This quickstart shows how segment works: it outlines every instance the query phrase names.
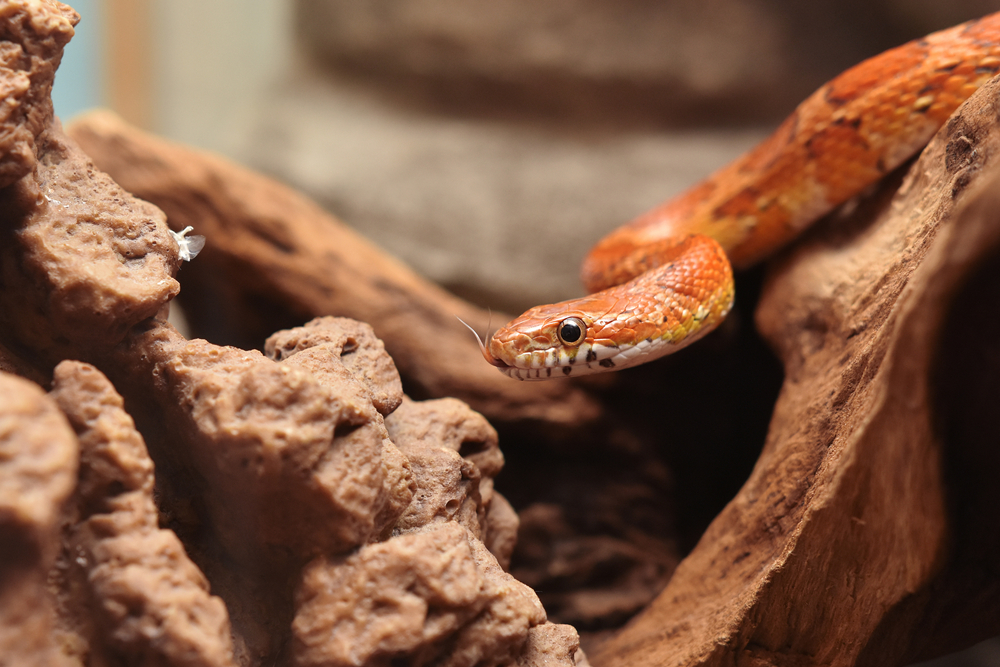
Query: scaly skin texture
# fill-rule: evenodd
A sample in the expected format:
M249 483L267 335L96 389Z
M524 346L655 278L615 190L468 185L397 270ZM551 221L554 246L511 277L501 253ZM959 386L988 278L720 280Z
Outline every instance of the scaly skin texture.
M626 368L668 354L703 336L721 322L731 307L733 292L731 264L741 269L759 261L789 242L815 220L857 194L914 155L976 89L1000 71L1000 12L893 48L846 71L813 93L761 144L684 193L612 232L593 248L582 265L582 281L593 294L579 299L533 308L497 331L483 350L486 360L511 377L535 380ZM573 324L585 324L586 334L574 336Z

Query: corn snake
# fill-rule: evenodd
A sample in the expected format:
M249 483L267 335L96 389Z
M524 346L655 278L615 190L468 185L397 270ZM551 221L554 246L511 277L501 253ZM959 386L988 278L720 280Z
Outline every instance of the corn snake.
M495 332L481 350L486 360L512 378L531 380L589 374L634 366L681 349L713 330L727 316L734 299L733 270L753 265L787 244L813 222L861 192L918 152L966 99L1000 70L1000 12L898 46L846 70L812 94L762 143L685 192L619 228L597 243L583 262L581 277L590 294L578 299L534 307Z

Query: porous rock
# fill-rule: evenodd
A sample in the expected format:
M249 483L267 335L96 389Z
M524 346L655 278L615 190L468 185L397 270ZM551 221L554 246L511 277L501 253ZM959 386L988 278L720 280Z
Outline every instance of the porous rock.
M155 323L148 328L136 331L114 355L114 376L129 395L157 408L157 420L164 426L157 446L165 448L165 439L176 445L160 454L181 468L191 468L206 481L205 499L221 541L237 559L255 561L271 549L290 550L308 557L324 553L341 553L378 537L407 505L412 494L407 463L389 439L365 389L343 373L329 373L321 379L291 364L277 363L257 352L218 346L199 340L186 340L166 323Z
M0 226L0 318L6 339L31 350L51 365L63 357L106 351L123 338L130 327L158 313L180 290L173 276L180 262L177 246L161 212L154 206L133 198L93 165L55 125L39 137L39 159L35 171L0 192L0 211L4 212Z
M520 667L591 667L583 651L579 649L579 639L576 632L571 626L551 623L544 623L530 629L524 651L518 658L516 664Z
M407 664L464 667L501 665L518 657L530 628L545 621L544 610L531 590L504 573L480 542L456 522L437 522L378 544L368 545L343 561L320 559L308 565L298 595L298 613L293 624L296 660L302 665L388 665L401 656L407 656Z
M276 334L271 352L284 358L279 363L256 353L182 339L170 326L159 322L136 332L112 356L108 365L131 399L155 407L159 455L175 475L206 478L205 498L213 529L226 553L252 571L269 562L268 584L279 590L295 578L296 564L314 556L302 577L298 599L288 602L288 612L254 611L267 598L280 610L282 593L258 582L248 587L208 564L233 612L234 625L251 652L271 653L280 642L282 617L289 613L296 636L318 637L316 646L297 655L305 664L352 664L346 657L328 654L337 646L420 661L422 655L436 655L441 664L496 664L515 659L526 642L528 629L544 620L544 612L531 591L508 576L478 538L488 531L508 560L516 523L500 509L495 525L488 522L477 460L491 477L503 466L494 431L482 418L457 401L414 402L407 399L384 420L371 401L373 396L391 396L399 382L381 345L357 323L328 319L317 324ZM366 617L356 610L372 604L382 610L379 591L393 590L397 576L411 576L422 559L438 559L444 542L436 530L445 531L467 562L458 572L429 570L426 587L468 586L476 595L451 599L452 622L427 621L434 631L409 635L410 643L381 644L384 611ZM349 614L350 621L329 622L332 600L301 593L312 589L318 576L327 576L352 591ZM386 426L392 422L402 446L397 450ZM387 558L399 561L387 571L382 564ZM341 357L351 360L351 371L342 366ZM345 571L343 563L363 563Z
M158 510L153 500L154 470L142 438L123 408L123 401L105 377L94 366L65 360L56 368L52 395L78 434L80 446L80 473L69 521L64 528L64 546L57 568L64 614L61 622L85 638L88 648L84 661L90 664L101 661L148 665L185 665L191 667L235 666L227 612L222 600L209 594L206 576L192 563L175 533L158 527Z
M572 631L530 632L546 620L535 593L506 574L478 537L485 537L508 560L517 518L491 485L503 462L495 433L482 417L456 401L413 407L398 434L413 454L413 464L391 441L385 421L403 402L400 378L381 341L368 326L331 317L276 336L267 347L272 356L185 338L161 318L177 290L178 246L158 208L131 197L84 156L53 120L47 89L76 16L54 1L0 1L5 42L0 45L0 75L13 81L7 110L14 121L0 174L0 236L0 367L43 381L55 373L51 399L29 382L0 375L0 472L12 480L0 496L0 531L5 533L0 642L5 649L0 661L46 664L252 665L324 658L327 645L290 655L291 624L329 618L344 610L308 604L297 610L293 590L308 593L318 577L347 575L360 589L347 585L338 594L357 594L356 609L379 604L379 590L395 590L407 601L410 581L432 604L427 618L406 617L421 627L406 645L362 641L357 647L423 665L508 665L530 654L572 656ZM371 311L390 332L394 318L371 295L402 294L424 300L424 314L463 304L431 288L347 232L322 249L313 245L327 234L297 237L300 250L317 250L368 275L347 300ZM258 231L304 212L318 230L339 227L298 197L268 184ZM380 610L361 625L354 618L329 646L352 634L367 640L384 628ZM217 181L219 191L258 190L264 180L236 172ZM337 292L333 282L319 287L304 313ZM538 412L523 396L507 392L528 414ZM556 416L566 407L560 398L540 410ZM55 398L78 436L53 404ZM77 447L83 460L76 477Z
M74 35L74 27L81 18L70 6L53 0L6 0L0 4L0 89L4 102L0 110L0 188L10 185L30 172L36 163L36 141L40 134L48 130L53 118L53 110L50 96L55 73L61 60L63 48Z
M400 522L413 526L425 525L434 517L446 518L465 516L460 522L486 543L505 569L509 565L511 553L516 542L517 519L506 500L494 490L494 478L502 470L504 461L496 432L487 420L457 399L438 399L417 402L405 397L400 407L384 421L391 438L410 460L417 478L418 494Z
M47 586L47 576L59 549L59 520L62 506L72 492L78 463L76 438L56 405L34 383L0 371L0 529L0 662L6 665L70 665L57 644L55 605Z
M276 360L307 370L322 382L338 383L340 388L348 378L347 387L364 387L368 398L383 416L387 435L406 457L415 487L413 498L395 525L396 530L412 529L438 520L457 521L486 543L502 565L507 566L516 540L517 518L509 504L493 490L493 479L504 466L496 432L483 417L456 399L414 401L403 395L399 376L381 341L375 337L370 326L343 318L324 317L311 321L304 326L275 333L265 343L265 353Z
M61 358L87 356L109 348L122 339L129 327L159 312L180 288L172 276L179 264L178 249L161 212L153 205L134 199L92 163L64 133L53 116L50 95L53 77L78 17L71 8L53 0L5 0L0 3L0 89L5 93L0 119L0 235L0 337L6 349L48 372Z
M518 515L508 500L500 493L494 492L486 513L485 524L482 539L488 550L497 558L498 562L504 570L509 570L512 555L517 544L518 537L519 519Z
M463 459L451 449L438 446L421 446L401 449L409 461L414 474L416 489L413 500L400 518L396 528L403 530L415 528L437 521L454 521L468 529L477 539L482 537L481 526L485 517L485 510L479 490L480 474L475 465Z
M384 416L393 413L403 400L402 385L394 363L385 351L384 343L377 338L370 325L345 318L323 317L308 322L305 326L276 333L265 341L264 353L273 359L308 370L319 379L333 372L338 379L350 378L363 384L374 407Z

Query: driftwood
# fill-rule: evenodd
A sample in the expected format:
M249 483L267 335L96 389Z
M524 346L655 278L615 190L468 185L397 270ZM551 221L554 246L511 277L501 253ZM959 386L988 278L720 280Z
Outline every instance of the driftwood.
M880 196L846 220L829 220L773 269L757 313L758 325L784 361L786 378L764 449L747 483L712 524L654 603L590 657L597 665L891 665L945 652L1000 633L1000 582L981 568L1000 559L995 408L998 371L997 260L1000 244L1000 81L993 80L953 118L908 172L895 197Z

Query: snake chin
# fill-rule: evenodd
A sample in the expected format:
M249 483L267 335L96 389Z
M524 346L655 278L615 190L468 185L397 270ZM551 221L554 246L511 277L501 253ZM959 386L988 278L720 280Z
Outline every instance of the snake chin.
M680 346L664 340L646 339L634 345L623 347L591 345L589 354L568 356L560 354L558 348L553 348L547 351L546 360L550 362L543 365L528 366L531 355L523 355L525 364L521 366L506 363L501 360L494 364L504 374L511 378L526 381L536 381L588 375L618 370L641 364L677 350Z

